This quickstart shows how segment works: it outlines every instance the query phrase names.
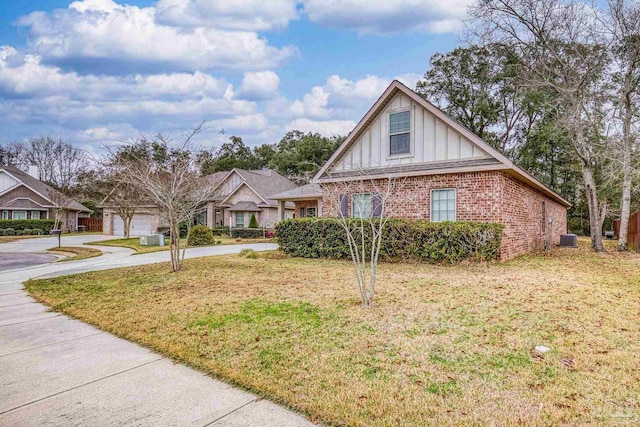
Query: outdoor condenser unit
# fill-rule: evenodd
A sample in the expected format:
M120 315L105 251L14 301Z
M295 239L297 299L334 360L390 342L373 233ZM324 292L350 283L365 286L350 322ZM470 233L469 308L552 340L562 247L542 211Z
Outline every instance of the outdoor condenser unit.
M560 237L560 246L563 247L568 247L577 248L578 246L577 239L577 235L573 234L562 234Z

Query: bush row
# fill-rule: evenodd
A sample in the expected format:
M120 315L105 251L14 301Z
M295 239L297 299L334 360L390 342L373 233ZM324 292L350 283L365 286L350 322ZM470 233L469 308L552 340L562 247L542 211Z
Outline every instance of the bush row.
M451 263L466 260L492 260L498 257L504 225L496 223L464 222L446 222L436 223L425 221L416 221L400 219L389 219L384 227L380 253L380 261L402 261L443 262ZM286 253L297 257L315 258L351 259L345 230L335 218L301 218L282 221L276 225L276 233L281 249ZM350 219L348 223L356 238L360 239L360 219ZM371 227L365 224L365 239L371 240Z
M12 228L3 228L5 229L0 229L0 235L5 236L22 236L37 235L41 235L43 234L43 230L39 229L30 229L16 230Z
M265 236L266 230L261 228L232 228L230 231L231 237L238 238L262 238Z
M0 220L0 230L8 229L12 229L16 231L29 230L35 229L40 230L44 233L48 234L54 225L54 219L43 219L39 220L33 219L31 220Z

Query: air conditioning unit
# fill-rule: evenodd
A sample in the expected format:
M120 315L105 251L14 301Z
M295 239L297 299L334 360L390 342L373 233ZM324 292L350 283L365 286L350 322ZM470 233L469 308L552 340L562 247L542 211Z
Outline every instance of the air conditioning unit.
M161 234L152 234L154 235L150 235L140 236L140 245L143 246L164 246L165 244L165 236Z
M576 248L578 247L577 236L578 235L572 234L562 234L560 237L560 246L563 247L567 247Z

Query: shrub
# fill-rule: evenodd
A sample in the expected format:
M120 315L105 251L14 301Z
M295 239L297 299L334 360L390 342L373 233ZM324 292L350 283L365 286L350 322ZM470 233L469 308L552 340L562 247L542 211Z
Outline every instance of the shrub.
M233 238L262 238L266 232L262 229L258 228L259 229L243 228L235 228L230 231Z
M228 226L223 226L221 227L216 227L212 229L212 231L215 237L216 236L229 235L230 227Z
M21 235L26 236L33 235L33 230L31 229L26 228L22 230L21 231Z
M254 213L252 213L250 218L249 225L248 227L254 229L259 227L258 222L256 218Z
M2 235L5 236L14 236L16 235L16 231L12 228L6 228L2 229Z
M475 260L492 260L498 257L504 225L496 223L462 222L447 222L437 223L399 219L389 219L383 231L380 259L384 261L409 261L414 260L430 262L457 262L468 259ZM282 221L276 225L276 231L281 249L286 253L295 256L309 258L317 258L350 259L350 253L345 231L334 218L302 218ZM354 233L358 234L360 220L354 219L348 221ZM370 227L365 227L365 239L369 239Z
M43 234L43 230L38 228L34 228L33 230L32 228L32 234L35 235L41 235Z
M31 220L0 220L0 229L8 229L19 230L32 229L36 228L44 231L48 234L54 225L54 219L43 219L39 220L33 219Z
M215 245L215 240L212 231L208 227L204 225L195 225L190 231L187 242L191 246L200 246Z

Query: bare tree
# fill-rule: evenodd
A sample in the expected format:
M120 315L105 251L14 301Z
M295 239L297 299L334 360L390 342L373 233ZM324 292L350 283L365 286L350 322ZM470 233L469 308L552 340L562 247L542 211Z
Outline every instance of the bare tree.
M170 251L173 272L182 270L186 244L181 252L180 231L180 224L184 222L190 223L206 201L215 196L215 185L200 177L201 168L199 150L194 141L195 137L203 130L201 124L176 140L160 134L148 139L144 138L121 148L110 155L110 163L116 165L118 181L132 185L157 207L160 215L167 220L170 230Z
M368 308L373 307L376 287L378 263L385 226L390 218L394 216L394 211L403 204L410 203L402 192L396 191L405 179L389 177L383 178L376 178L368 175L367 171L362 170L357 179L343 182L322 183L323 192L330 199L338 202L336 220L341 226L345 232L354 269L356 282L363 305Z
M63 230L66 224L63 224L63 216L68 210L68 208L71 202L71 198L61 192L53 190L49 194L49 200L53 203L54 223L53 229L58 230Z
M40 179L53 185L63 191L68 191L75 182L79 174L88 167L88 160L83 151L60 139L55 139L47 136L37 138L33 138L23 145L22 154L23 159L21 164L32 164L38 166Z
M111 191L105 199L107 205L113 207L118 215L123 220L124 238L129 238L132 220L145 199L137 186L127 182L119 181L114 178L109 180L116 183Z
M589 209L590 229L593 249L603 252L602 233L603 216L599 202L596 175L602 161L603 149L601 130L602 120L601 114L603 72L607 65L609 45L611 41L601 30L601 24L594 6L580 2L557 0L481 0L471 8L470 35L488 46L496 45L510 52L519 62L519 81L525 88L550 90L554 95L560 124L569 136L581 164L585 193Z
M602 22L613 36L613 59L612 82L617 94L615 101L615 117L621 124L621 135L616 148L612 153L612 158L617 161L622 182L620 209L620 221L619 238L617 246L617 250L626 250L631 202L631 196L634 167L633 160L638 154L636 135L633 128L638 119L639 109L638 99L640 84L640 3L622 0L610 0L608 17Z

